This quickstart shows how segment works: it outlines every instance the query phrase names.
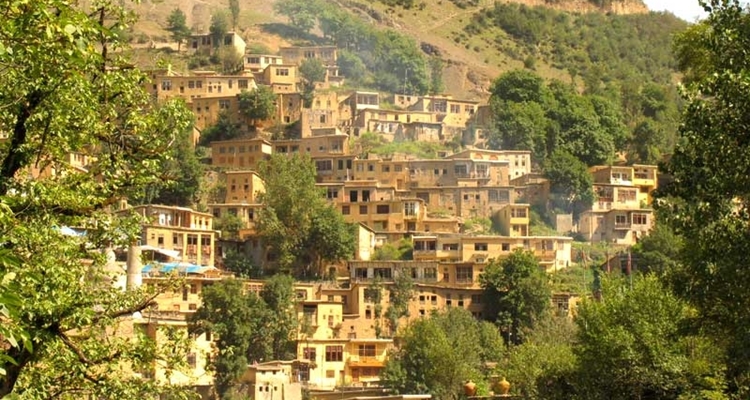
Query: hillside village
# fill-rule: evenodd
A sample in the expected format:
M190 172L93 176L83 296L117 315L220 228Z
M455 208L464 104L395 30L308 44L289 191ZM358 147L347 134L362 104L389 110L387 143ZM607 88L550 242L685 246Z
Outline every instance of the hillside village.
M269 362L247 368L254 373L255 385L264 385L261 369L286 371L280 400L296 398L290 392L301 382L310 390L330 390L341 387L379 387L379 377L396 332L389 332L382 316L390 303L384 298L376 305L365 294L376 280L388 287L402 274L413 280L415 287L408 306L408 319L420 318L447 307L464 307L480 320L484 314L479 277L490 260L504 258L518 249L532 252L542 269L552 275L575 264L572 233L589 242L608 242L624 250L647 234L652 225L651 194L658 184L656 165L615 165L590 168L597 199L574 223L572 215L557 215L557 234L533 235L530 228L531 204L547 204L550 184L532 167L531 151L484 149L482 130L488 123L488 104L454 98L448 94L419 96L339 89L346 78L337 72L337 50L334 46L285 47L277 54L246 54L244 40L231 31L222 42L243 52L243 73L228 75L207 71L175 71L168 69L151 71L145 89L156 99L182 98L195 116L194 143L201 141L201 132L226 117L244 130L238 138L208 142L214 179L225 183L223 197L203 210L154 204L131 208L146 219L139 244L128 249L131 254L147 253L155 261L143 266L129 256L128 285L155 285L177 271L187 284L182 292L158 297L159 306L136 321L156 336L160 325L188 327L185 318L201 306L201 288L234 275L224 268L224 257L233 250L264 271L273 271L275 258L255 230L265 184L258 172L258 164L275 154L308 156L315 165L320 193L357 229L355 253L349 258L325 266L323 280L295 283L298 317L312 322L313 331L298 333L296 362ZM440 153L437 158L423 159L410 154L357 154L352 147L360 136L375 134L387 142L449 142L457 140L463 147ZM148 376L171 383L209 387L214 383L206 365L212 351L211 338L204 334L194 339L188 371L169 374L157 366ZM251 120L240 111L240 94L261 87L271 88L276 96L274 114L262 121ZM325 81L317 83L310 107L303 107L300 65L304 60L318 59L326 68ZM407 260L375 260L377 249L407 241L414 251ZM572 313L580 293L554 293L554 304L563 314ZM189 38L187 52L215 52L209 34ZM276 139L264 128L299 123L299 137ZM467 227L467 220L490 219L497 232L472 233ZM217 223L228 215L239 218L242 226L228 234L217 229ZM263 280L246 280L246 289L260 292Z
M239 29L240 10L211 14L225 18L223 29L189 29L178 3L166 23L173 42L161 48L128 30L127 6L104 0L105 8L82 11L77 4L38 2L8 9L21 23L0 23L0 95L0 378L0 398L149 398L291 400L349 400L741 398L750 391L750 368L741 354L747 346L746 275L748 179L745 132L747 81L746 38L728 40L734 25L749 19L747 6L716 5L719 18L689 26L675 37L676 55L644 48L639 36L658 31L660 45L685 25L670 15L649 12L640 0L594 0L497 2L450 0L451 16L397 33L399 24L441 14L442 2L330 0L274 0L243 15L275 11L248 31ZM196 27L214 3L189 2ZM633 37L596 43L597 35L637 32ZM255 36L267 34L291 37L274 45ZM483 59L480 74L470 71L472 52ZM434 45L418 35L440 28ZM465 50L453 63L451 45ZM728 49L711 47L716 34ZM685 98L680 98L674 83L682 80ZM442 83L460 71L460 82ZM135 58L153 57L144 68ZM161 2L133 5L157 9ZM742 72L721 75L740 64Z

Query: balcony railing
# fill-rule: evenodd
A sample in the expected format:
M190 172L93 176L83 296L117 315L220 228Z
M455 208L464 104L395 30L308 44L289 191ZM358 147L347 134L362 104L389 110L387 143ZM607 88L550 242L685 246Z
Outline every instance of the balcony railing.
M627 223L615 223L614 228L616 230L630 230L633 224L625 222Z
M491 178L490 174L488 173L483 173L471 172L469 173L455 173L455 177L459 179L487 179Z
M384 358L379 357L375 356L367 356L351 355L349 358L349 363L357 363L374 365L377 364L381 365L385 362Z

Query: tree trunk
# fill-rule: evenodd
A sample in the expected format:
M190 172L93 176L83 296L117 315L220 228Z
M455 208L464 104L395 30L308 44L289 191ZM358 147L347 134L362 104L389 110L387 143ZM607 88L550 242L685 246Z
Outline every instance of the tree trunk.
M24 367L31 361L33 355L25 349L11 348L6 354L15 360L16 364L7 362L2 365L6 372L6 375L0 378L0 398L4 398L12 393Z

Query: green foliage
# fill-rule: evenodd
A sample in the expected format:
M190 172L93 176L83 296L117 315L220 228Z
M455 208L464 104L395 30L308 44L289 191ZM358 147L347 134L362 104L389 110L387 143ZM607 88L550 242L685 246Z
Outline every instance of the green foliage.
M290 351L293 345L292 334L296 328L296 318L293 306L294 295L291 277L279 275L266 280L259 297L255 292L246 291L241 280L225 279L205 287L201 293L202 301L201 307L189 318L189 329L191 333L198 334L209 332L213 335L218 335L217 344L218 354L209 367L215 372L215 388L220 397L224 398L250 363L274 360L285 360L294 358Z
M300 32L305 33L309 32L315 25L317 16L320 11L321 4L317 1L299 0L283 0L275 3L274 6L274 11L289 18L291 25L298 29Z
M342 214L326 201L319 188L315 186L316 172L315 167L308 156L295 155L289 156L275 154L260 165L260 173L265 183L265 192L260 195L259 201L266 206L259 211L258 232L271 252L277 256L278 264L281 270L292 271L298 276L305 277L322 276L324 263L344 259L354 254L355 236L353 227L345 223Z
M430 90L429 88L431 94L442 94L445 90L445 86L442 78L444 66L443 60L438 57L434 56L431 57L429 62L430 74Z
M566 316L555 317L547 315L540 320L536 328L527 337L525 342L517 346L508 347L507 356L502 359L496 368L511 384L511 392L523 398L532 400L543 399L548 400L557 399L561 400L571 398L575 390L571 387L575 380L575 375L578 367L573 349L575 345L576 328L572 321Z
M570 153L588 165L596 165L605 163L613 157L615 150L625 149L628 135L622 116L617 106L606 98L592 95L578 95L572 86L556 81L545 84L543 80L532 72L524 70L514 70L502 75L493 83L490 103L495 123L494 129L489 138L489 144L491 148L531 150L534 163L542 164L556 149L562 149Z
M209 28L209 32L212 37L214 47L219 47L223 45L223 41L225 36L229 31L229 18L225 10L217 10L212 14L211 19L211 23Z
M239 137L242 133L238 124L231 121L231 118L228 112L220 112L216 123L204 129L201 133L199 141L199 145L206 146L215 141L230 140ZM239 101L242 102L242 96ZM241 96L245 93L244 90Z
M494 323L506 332L508 342L518 344L522 342L529 330L534 328L536 322L550 306L551 293L545 271L540 267L539 262L532 252L517 250L501 261L493 260L479 277L483 292L486 319Z
M547 140L548 122L543 108L538 102L520 103L509 101L493 101L491 103L496 131L489 136L488 146L495 149L527 150L532 151L533 161L540 164L547 156Z
M464 381L470 379L486 387L485 371L485 362L499 361L503 351L502 339L497 329L491 323L476 321L468 311L462 308L450 308L444 311L434 313L430 317L417 320L405 329L400 346L390 353L381 377L388 386L400 393L418 394L428 393L439 399L461 399Z
M520 103L534 102L535 103L544 103L549 95L544 82L542 78L531 72L523 70L512 70L500 76L494 81L490 90L493 98L502 101Z
M391 6L398 6L402 7L406 9L411 9L415 3L415 0L378 0L381 2L386 5Z
M338 52L337 64L342 75L355 84L361 84L367 73L366 67L362 60L354 53L344 49L343 49Z
M513 3L496 3L493 9L477 13L464 29L474 35L481 35L489 41L494 36L499 51L515 51L511 56L525 64L525 68L529 69L530 60L535 60L569 72L573 85L579 86L582 82L587 95L597 95L607 98L619 115L614 126L599 119L598 124L616 129L611 132L616 150L638 152L642 137L630 141L630 133L646 118L658 123L660 138L647 145L661 154L670 153L675 143L679 100L672 82L676 67L703 58L688 35L679 35L677 42L682 51L677 58L669 51L673 36L688 26L685 22L667 13L622 15L594 13L572 14L546 7L530 7ZM649 115L641 106L643 95L655 88L668 95L662 105L667 105L658 116ZM576 118L582 131L599 131L593 122ZM521 80L508 88L512 92L516 86L521 91L529 89L523 85L534 80ZM515 102L532 101L545 104L537 98L513 98ZM593 135L593 144L600 147L601 135ZM579 156L575 149L567 148L569 152ZM636 149L630 149L624 144L632 144ZM586 162L590 165L597 163L592 160ZM555 148L548 148L548 155ZM691 31L700 29L693 27Z
M242 115L256 122L266 120L272 117L276 110L275 102L277 98L271 87L262 85L251 91L243 90L239 96L239 110Z
M363 158L370 153L385 156L395 154L411 154L423 159L433 159L438 158L438 152L449 150L446 146L432 142L397 141L391 142L387 142L380 134L371 132L365 132L356 139L352 145L353 150Z
M586 301L579 307L576 322L578 326L578 344L574 350L581 366L577 391L582 399L622 399L645 398L675 399L680 398L722 398L723 382L720 363L722 355L707 338L700 335L685 335L680 331L688 322L690 312L685 303L673 295L653 275L635 279L630 290L625 289L625 281L605 281L601 302Z
M240 218L236 215L228 213L226 213L219 218L214 218L213 223L213 229L221 232L221 239L239 239L239 232L244 226L244 224Z
M243 56L234 46L222 46L217 48L211 58L212 62L219 65L225 74L235 74L241 71L243 67Z
M204 183L205 167L201 161L200 148L194 148L191 136L192 128L177 136L174 143L169 148L169 158L161 164L161 175L165 180L148 186L145 191L145 195L142 199L144 203L172 205L186 207L193 207L198 203Z
M322 62L316 58L310 58L304 60L299 67L299 72L302 79L302 92L303 106L306 108L311 108L314 97L314 92L316 83L323 82L325 81L326 69Z
M674 233L670 227L662 223L657 222L652 230L632 248L632 258L636 261L639 272L653 272L659 274L667 273L671 271L675 271L679 266L678 262L680 255L684 248L684 243L682 238Z
M665 171L674 177L672 184L660 190L658 202L659 222L667 223L686 245L680 255L681 266L670 274L674 290L698 309L701 320L700 328L708 330L721 339L722 346L731 356L728 360L728 379L738 398L747 397L750 392L750 337L746 334L750 321L750 299L747 295L750 285L744 270L750 250L749 210L750 198L750 146L746 128L750 123L750 38L748 31L750 19L746 6L733 1L710 1L711 13L708 18L682 36L677 50L683 55L691 80L685 89L687 105L680 130L680 140L671 159L665 166ZM694 49L685 54L684 40L690 40Z
M381 90L392 92L404 92L419 95L427 94L429 87L429 78L427 60L414 40L393 30L381 30L332 3L318 0L284 0L276 3L275 8L277 12L290 18L290 22L302 32L308 32L317 22L325 37L334 43L339 49L346 50L344 54L342 73L348 76L347 69L351 72L358 83ZM370 73L365 80L363 74L363 66L367 66Z
M669 51L673 34L686 28L688 23L668 13L635 14L625 15L594 13L571 14L545 7L531 7L515 3L497 3L494 8L478 15L470 23L477 24L480 30L498 27L530 49L538 45L537 51L550 61L559 64L566 69L575 69L583 75L595 74L596 65L602 67L606 75L600 78L623 79L634 73L655 82L667 83L676 64L674 57Z
M325 81L326 70L320 59L314 58L305 59L300 65L299 70L301 78L307 83L312 84Z
M462 227L462 231L465 233L475 235L488 235L493 234L492 219L485 217L471 217L464 220Z
M160 360L168 369L177 368L173 358L185 356L183 347L174 342L159 345L143 337L134 338L117 337L118 329L127 326L123 318L149 307L158 288L123 291L112 286L102 248L125 245L139 234L140 226L134 219L115 216L106 211L116 201L142 193L144 186L160 181L159 169L170 156L168 149L173 140L190 127L190 113L181 102L167 101L156 105L140 86L147 77L122 58L125 48L119 33L132 22L131 16L118 2L98 1L91 5L58 0L21 1L11 0L3 2L3 21L0 26L0 130L8 135L0 151L0 229L3 233L3 249L0 253L0 308L4 341L0 348L0 397L38 399L85 393L93 398L150 398L162 393L181 397L184 391L143 380L122 370L124 366L139 370ZM97 157L86 169L72 169L68 158L71 153ZM59 227L74 226L87 229L86 239L61 235ZM27 179L33 167L54 169L57 173L39 180Z
M233 29L237 30L240 14L240 4L239 0L229 0L229 8L231 16L232 25Z
M372 259L375 260L411 260L413 253L413 242L408 239L402 239L397 244L387 243L375 250Z
M170 32L173 40L178 43L178 52L180 49L183 41L190 37L191 31L186 22L186 16L182 10L176 7L170 14L167 20L167 26L166 30Z
M570 154L562 150L556 150L545 163L543 167L544 175L550 182L550 200L555 208L574 213L574 218L582 211L587 209L594 203L594 197L591 174L587 170L586 165Z
M414 295L414 283L407 270L400 269L394 279L394 283L388 289L390 293L389 298L389 306L385 314L391 334L395 336L398 332L400 318L409 318L409 305Z
M269 328L270 332L264 339L270 342L270 356L266 354L265 360L287 360L296 358L296 340L297 318L295 308L294 280L290 275L278 274L265 281L260 296L265 303L270 314L270 318L273 322Z
M229 271L235 273L238 277L245 278L260 278L260 268L252 264L252 262L241 252L229 248L223 258L224 268Z

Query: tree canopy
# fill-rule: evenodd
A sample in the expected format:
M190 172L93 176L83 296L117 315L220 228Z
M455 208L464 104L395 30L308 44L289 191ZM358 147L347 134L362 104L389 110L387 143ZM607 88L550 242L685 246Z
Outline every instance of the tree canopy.
M480 322L473 317L470 312L462 308L449 308L443 311L434 313L430 317L417 320L406 328L399 347L390 353L381 377L388 385L399 393L419 394L428 393L439 399L460 399L463 393L463 385L469 378L486 387L487 377L486 363L499 360L503 352L503 344L498 329L488 322Z
M603 290L601 302L587 301L579 307L576 322L578 329L578 344L574 349L581 367L579 371L578 393L582 399L625 399L648 398L670 399L685 398L721 398L724 385L720 364L722 355L707 338L700 335L686 335L680 330L688 323L690 313L686 303L676 297L653 275L635 279L630 289L625 288L626 282L622 280L610 280Z
M134 339L116 335L129 324L124 318L151 305L156 294L146 288L124 292L112 286L105 249L129 244L140 232L140 225L132 219L113 215L107 209L118 201L141 193L144 186L164 179L157 173L164 160L170 158L169 145L190 126L191 118L182 101L166 101L155 105L140 84L148 78L124 59L122 38L115 33L131 22L130 15L119 2L99 1L83 5L78 2L47 0L29 2L11 0L3 3L4 18L0 28L0 131L9 135L0 152L0 229L3 233L3 248L0 263L0 308L3 336L0 340L0 396L34 399L75 396L83 392L97 398L145 398L170 390L123 371L123 365L138 371L166 355L157 344L140 334ZM60 229L68 225L86 229L86 237L63 236ZM91 162L79 169L68 163L70 153L87 157Z
M536 321L542 316L549 307L551 296L551 290L547 281L546 273L540 267L538 259L530 251L516 250L508 257L499 261L494 259L480 276L480 283L483 289L483 299L485 318L489 321L493 322L505 332L509 343L521 343L526 333L535 326Z
M750 336L746 333L750 322L750 298L746 295L750 287L750 280L744 272L750 250L750 153L747 131L750 121L750 16L746 6L734 1L707 1L711 13L707 18L678 38L677 51L685 61L690 77L685 92L687 104L680 130L680 139L669 162L664 165L664 171L674 177L672 183L660 189L657 204L660 221L669 225L686 243L680 258L681 266L671 273L673 286L677 293L697 308L702 322L701 327L722 338L721 342L728 355L728 378L739 397L747 397L750 385ZM692 50L684 45L689 39Z
M212 14L211 19L211 23L209 29L209 31L212 37L214 47L219 47L223 45L223 40L226 34L229 32L230 28L229 16L225 10L217 10Z
M193 333L208 333L218 336L218 354L209 367L215 372L215 388L220 397L225 398L250 363L272 360L286 360L294 358L293 345L293 335L296 331L297 324L293 301L294 297L292 277L277 274L265 281L259 295L254 292L246 290L242 281L233 279L225 279L203 288L201 293L202 301L201 307L189 318L189 330Z
M557 208L567 212L573 213L577 216L580 212L589 208L594 201L594 196L591 176L585 164L569 153L563 150L556 150L543 165L544 175L550 182L550 201L553 208Z
M167 22L167 29L171 34L172 38L178 45L178 52L180 49L183 41L190 37L191 33L191 29L187 25L185 13L179 8L175 8L168 17Z
M243 90L239 95L239 110L242 115L256 123L273 117L276 110L276 96L271 87L262 85L251 91Z
M235 30L239 27L238 26L241 8L240 10L240 4L239 0L229 0L229 8L231 16L232 24L232 29Z
M572 86L556 80L545 83L542 78L532 72L524 70L513 70L502 75L493 82L490 101L494 126L490 134L488 143L492 149L532 150L532 160L540 166L557 150L563 150L590 166L608 163L614 156L616 150L626 150L629 135L620 110L615 103L602 96L578 94Z
M273 256L281 270L290 271L299 277L324 276L324 263L341 260L354 254L355 238L354 228L345 222L341 213L325 200L323 193L315 185L316 169L309 156L296 154L291 155L275 154L260 165L260 174L265 183L265 192L260 194L259 201L265 205L260 211L257 226L258 233Z
M310 58L303 60L299 67L299 72L302 79L302 92L303 106L309 109L312 105L316 83L324 82L326 75L326 68L320 60L316 58Z

